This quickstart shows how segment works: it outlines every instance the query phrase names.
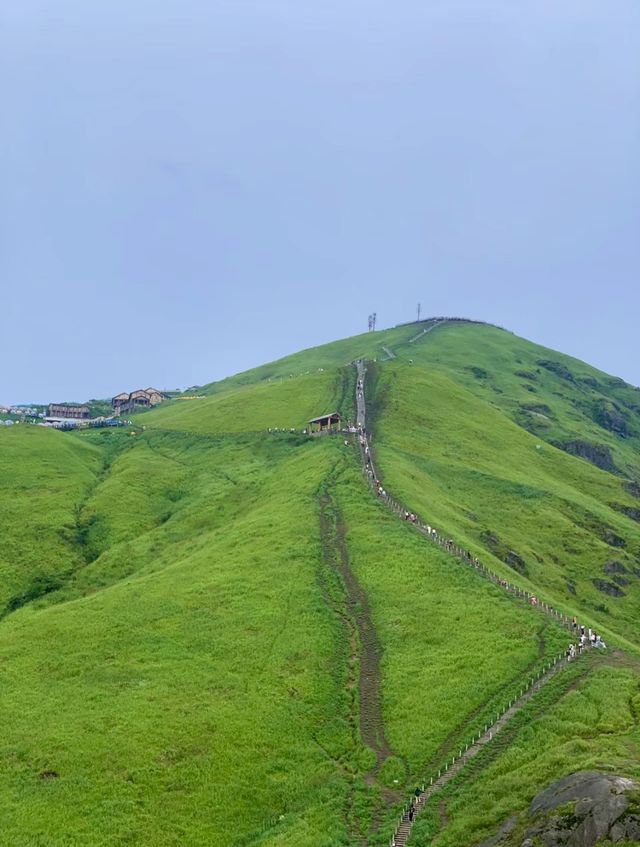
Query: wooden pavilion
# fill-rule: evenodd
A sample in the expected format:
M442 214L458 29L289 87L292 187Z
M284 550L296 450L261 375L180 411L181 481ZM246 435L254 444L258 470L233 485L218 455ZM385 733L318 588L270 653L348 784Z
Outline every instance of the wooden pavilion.
M309 426L308 430L310 435L318 435L335 433L340 432L341 426L341 415L337 412L325 414L313 419L308 422Z

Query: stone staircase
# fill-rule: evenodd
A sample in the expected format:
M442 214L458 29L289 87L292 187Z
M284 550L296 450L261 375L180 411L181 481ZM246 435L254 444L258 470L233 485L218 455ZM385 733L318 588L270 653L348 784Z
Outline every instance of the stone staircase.
M532 594L511 583L490 570L468 551L411 512L377 484L377 475L365 425L366 417L365 385L366 365L362 359L356 362L357 374L356 405L361 432L359 437L363 470L373 491L381 502L402 520L409 514L414 515L409 524L433 543L515 597L531 605L568 629L576 640L580 631L580 624ZM418 793L413 796L400 815L395 831L389 843L389 847L405 847L411 834L416 819L425 806L428 799L456 776L468 762L480 752L523 707L534 694L557 674L571 660L560 653L533 677L528 678L523 682L519 696L509 701L490 724L485 725L484 731L475 736L435 773ZM429 327L411 340L415 340L433 329L443 321Z

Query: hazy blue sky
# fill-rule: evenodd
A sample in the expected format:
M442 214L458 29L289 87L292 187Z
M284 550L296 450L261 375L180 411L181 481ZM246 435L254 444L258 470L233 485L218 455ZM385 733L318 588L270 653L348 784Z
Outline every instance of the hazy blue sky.
M168 388L209 381L302 348L366 330L367 313L376 309L381 327L412 319L418 299L425 315L447 313L487 319L640 384L636 337L640 302L640 8L639 0L474 0L34 0L3 0L0 10L0 94L2 105L0 219L0 401L83 399L151 385Z

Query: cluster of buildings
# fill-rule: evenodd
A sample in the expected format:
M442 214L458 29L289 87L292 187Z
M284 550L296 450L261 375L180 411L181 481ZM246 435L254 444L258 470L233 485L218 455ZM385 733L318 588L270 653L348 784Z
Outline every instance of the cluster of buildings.
M8 406L0 405L0 425L6 425L10 426L17 422L32 420L32 421L44 418L45 414L39 407L19 406ZM11 416L4 420L3 416Z
M4 414L13 416L8 420L0 422L11 425L16 419L25 421L29 419L42 425L60 428L75 428L76 426L110 424L123 415L135 412L155 406L169 398L169 393L153 388L146 388L127 393L123 392L112 398L111 403L112 413L111 417L99 416L94 417L90 406L86 404L66 403L50 403L45 412L37 408L13 406L9 407L0 406L0 416Z
M111 399L112 416L115 417L149 408L159 404L168 398L168 393L152 388L135 390L134 392L122 392ZM53 423L57 421L73 421L79 423L93 419L90 407L85 404L58 403L60 404L49 404L45 420Z

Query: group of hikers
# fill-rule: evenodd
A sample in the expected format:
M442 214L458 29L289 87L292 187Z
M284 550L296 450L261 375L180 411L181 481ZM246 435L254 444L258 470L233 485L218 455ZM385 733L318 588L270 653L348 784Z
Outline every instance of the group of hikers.
M590 628L587 628L583 625L579 625L575 616L574 615L572 622L572 627L577 636L578 629L580 633L578 643L581 648L588 646L600 649L606 649L606 645L601 636Z
M590 629L586 630L584 626L580 626L581 633L577 642L569 644L565 654L570 661L582 653L586 648L606 649L606 645L599 634ZM577 624L574 617L573 628L577 631Z

